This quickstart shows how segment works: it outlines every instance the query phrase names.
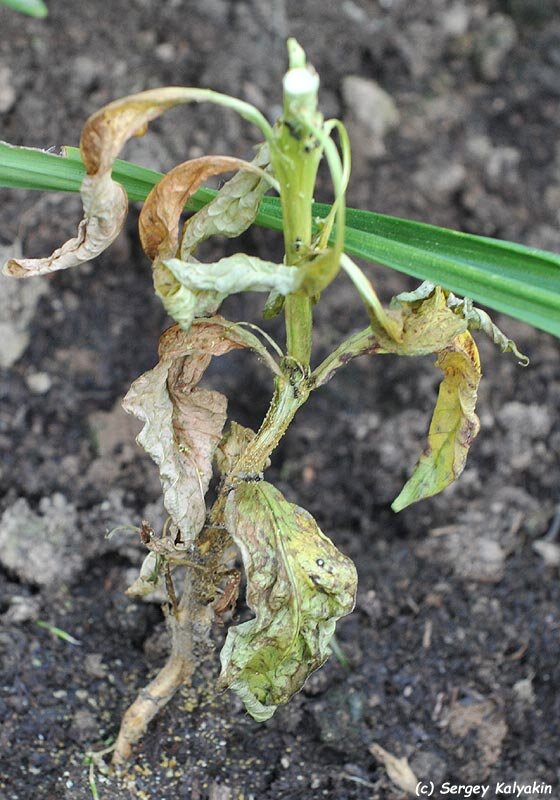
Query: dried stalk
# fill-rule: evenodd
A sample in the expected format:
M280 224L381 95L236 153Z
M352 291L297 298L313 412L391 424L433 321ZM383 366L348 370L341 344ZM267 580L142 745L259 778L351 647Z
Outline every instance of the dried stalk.
M167 623L171 633L172 641L171 653L166 663L157 675L140 693L124 714L116 743L112 761L113 765L118 766L123 764L130 758L134 745L138 743L145 733L150 722L182 686L190 682L195 668L200 661L199 651L208 647L210 629L214 614L212 609L202 591L200 570L187 568L182 596L176 608L171 605L167 612Z

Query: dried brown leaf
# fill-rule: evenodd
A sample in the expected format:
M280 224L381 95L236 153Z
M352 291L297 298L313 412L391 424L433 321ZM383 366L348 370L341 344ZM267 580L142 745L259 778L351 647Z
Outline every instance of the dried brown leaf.
M137 440L159 466L165 506L173 521L181 531L183 544L192 541L204 524L206 513L205 495L212 475L212 462L216 448L221 440L226 417L227 400L221 393L197 387L212 358L237 349L248 348L257 353L277 373L277 365L256 337L246 330L219 317L196 321L189 332L182 331L177 325L169 329L161 337L159 350L160 362L133 383L123 402L126 411L135 415L145 423Z
M122 186L111 179L110 174L99 176L85 176L81 188L81 194L84 210L84 216L79 225L76 237L72 238L46 258L32 259L10 259L4 266L3 272L11 277L24 278L37 276L69 268L91 260L101 254L116 238L120 232L126 218L128 203L126 194Z
M244 160L225 156L203 156L177 165L154 186L147 198L142 209L139 220L140 239L145 252L152 261L157 257L161 259L175 256L179 242L179 221L185 205L194 193L208 178L228 172L241 170L253 172L263 177L265 173L259 168Z
M35 259L11 259L4 267L5 273L15 277L30 277L76 266L99 255L113 242L122 228L127 212L128 202L124 189L111 179L111 170L115 159L128 139L135 135L143 135L149 122L177 104L209 100L212 94L207 91L180 87L165 87L125 97L109 104L90 116L84 127L80 142L81 154L87 173L82 184L81 191L84 208L84 216L79 226L77 236L67 242L47 258Z

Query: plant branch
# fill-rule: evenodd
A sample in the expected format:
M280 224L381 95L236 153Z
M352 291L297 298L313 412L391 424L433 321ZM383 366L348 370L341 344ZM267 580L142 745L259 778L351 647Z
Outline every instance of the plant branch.
M167 623L171 633L172 641L171 653L166 663L157 675L140 693L124 714L116 743L112 761L113 765L118 766L124 764L131 756L133 747L144 735L150 722L182 686L189 682L198 662L198 652L202 647L207 647L213 615L212 609L201 595L201 576L197 570L187 568L182 596L176 608L170 607L167 613Z

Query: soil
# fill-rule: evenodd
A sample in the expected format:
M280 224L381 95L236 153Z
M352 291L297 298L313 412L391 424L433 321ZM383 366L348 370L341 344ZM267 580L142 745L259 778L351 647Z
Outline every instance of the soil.
M482 427L461 480L445 493L396 516L389 510L422 446L439 379L431 359L365 358L350 365L302 410L274 457L268 478L315 516L321 527L358 565L360 588L355 612L337 626L341 653L311 677L301 694L263 725L252 722L234 696L211 691L218 667L217 650L207 656L193 683L155 720L124 777L95 775L100 799L212 800L325 798L396 800L405 796L370 750L373 743L407 760L418 780L449 783L543 782L559 798L560 646L558 546L544 539L558 502L560 370L558 341L507 318L495 318L532 361L526 371L481 340L484 377L478 406ZM52 0L47 21L28 19L0 9L0 102L5 140L40 147L76 142L86 116L114 97L165 84L208 85L255 102L272 117L278 112L286 35L297 35L322 78L325 112L348 120L355 149L349 204L559 250L560 6L547 0L416 0L349 0L345 2L270 0L115 1L94 4ZM146 518L158 525L162 517L157 470L134 444L136 426L118 410L130 381L155 363L156 342L167 321L151 289L148 265L138 249L133 209L124 234L97 263L44 279L24 333L29 342L22 355L0 373L0 510L4 535L0 571L0 796L6 800L92 798L85 755L115 737L121 713L165 658L165 633L159 605L128 600L123 593L143 554L133 534L121 531L106 540L105 531ZM173 111L127 148L124 156L160 170L205 151L248 156L256 133L229 113L199 108ZM81 209L77 197L3 190L1 242L6 251L20 242L27 255L44 255L72 234ZM222 358L208 381L229 395L232 417L256 427L272 388L260 366L249 358ZM359 301L342 277L326 291L317 311L316 358L366 321ZM377 81L399 109L399 126L372 127L344 85L350 74ZM280 254L279 237L256 230L243 237L243 246L266 257ZM413 284L405 277L372 266L367 269L385 298ZM228 300L224 315L259 321L260 296ZM37 623L56 625L80 643L65 641ZM232 251L232 243L214 245L214 256ZM214 635L218 647L226 632L220 627Z

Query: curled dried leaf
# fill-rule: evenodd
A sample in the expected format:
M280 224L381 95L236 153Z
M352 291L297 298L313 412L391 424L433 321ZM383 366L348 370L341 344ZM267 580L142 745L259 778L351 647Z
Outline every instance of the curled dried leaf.
M479 330L491 339L500 349L502 353L511 352L519 361L522 366L528 366L530 359L519 351L514 341L508 338L492 320L486 312L474 306L471 299L467 298L462 299L457 297L450 293L447 299L448 306L461 316L467 322L469 330Z
M256 170L242 170L238 172L221 187L214 199L188 219L184 226L181 240L180 257L184 261L189 260L198 246L212 236L217 235L233 238L242 234L254 222L263 196L270 187L269 180ZM268 145L264 144L259 147L251 165L265 171L269 163L269 154Z
M121 98L106 105L90 116L83 129L80 141L80 148L84 164L89 175L109 173L115 160L125 144L131 137L144 135L149 123L171 108L180 104L205 100L203 91L184 87L163 87L142 92Z
M128 203L124 188L111 179L111 170L115 159L130 136L143 134L148 123L172 106L187 101L184 89L170 88L149 91L123 98L104 107L90 117L85 124L80 141L80 150L87 174L82 184L81 193L84 209L84 216L79 226L77 236L66 243L47 258L12 260L5 265L5 273L17 277L27 277L69 268L90 260L101 254L115 239L122 228L127 213Z
M200 186L211 177L220 175L226 172L242 170L255 174L261 179L267 175L263 170L241 159L224 156L204 156L181 163L168 172L153 188L146 199L139 218L139 229L142 246L147 256L152 260L175 257L179 243L179 221L185 205L189 199Z
M163 586L163 578L161 569L164 564L163 559L153 552L150 552L145 558L141 566L139 574L136 579L126 591L127 596L145 597L151 594Z
M469 298L459 298L452 293L444 291L447 307L465 321L470 331L481 331L497 345L503 353L510 352L517 357L521 366L526 366L530 363L528 357L519 351L514 341L508 338L492 320L486 312L473 305L473 301ZM429 281L425 281L418 286L416 290L399 294L393 300L393 305L411 304L428 298L435 292L436 288L444 290Z
M413 356L427 355L442 350L459 335L467 330L467 322L452 312L447 305L447 296L443 289L438 286L432 287L431 291L424 298L403 299L403 295L397 296L398 303L394 304L394 311L400 318L399 323L402 327L401 339L394 344L382 335L384 331L378 331L388 352L393 352L400 355Z
M144 250L153 263L154 286L167 311L180 325L184 330L188 330L195 316L215 312L225 296L214 290L199 292L182 284L165 263L167 259L173 259L179 248L179 222L185 204L192 195L208 178L235 170L243 170L257 176L260 181L268 177L262 169L240 159L218 156L207 156L182 163L173 169L156 184L148 196L139 218L139 227L141 242ZM240 222L240 231L245 229Z
M256 617L230 630L221 654L222 670L219 685L230 688L240 696L250 714L258 721L268 719L279 705L287 702L303 685L308 676L326 660L337 620L351 611L354 604L357 579L355 567L320 530L315 521L304 509L288 502L273 485L263 482L242 482L228 495L224 524L241 551L248 581L247 600Z
M76 266L99 255L112 243L122 228L127 212L127 198L123 188L111 179L111 171L115 160L129 137L143 135L149 123L170 108L185 103L209 101L232 108L261 127L265 135L269 135L270 126L258 111L248 104L211 91L184 87L165 87L131 95L110 103L89 117L83 129L80 142L80 150L87 174L82 184L81 193L84 206L84 216L78 228L78 234L47 258L37 259L12 259L3 267L6 274L16 277L28 277Z
M32 259L10 259L4 266L4 273L12 277L22 278L38 276L73 267L91 260L99 255L116 239L122 228L127 214L128 202L124 188L112 180L108 173L101 176L85 176L81 188L81 193L84 209L84 216L79 225L76 237L72 238L46 258Z
M406 758L399 758L387 751L378 744L374 743L369 748L373 756L385 767L388 776L394 785L411 796L417 796L418 779L412 770Z
M221 393L197 387L212 358L237 349L247 348L253 350L277 373L279 368L259 340L248 331L219 317L209 319L197 321L188 334L175 325L167 330L160 339L159 363L133 383L123 402L126 411L135 415L145 423L137 440L158 465L166 509L179 530L184 544L192 542L205 523L206 512L205 496L212 474L212 462L216 448L220 442L226 418L227 400Z

